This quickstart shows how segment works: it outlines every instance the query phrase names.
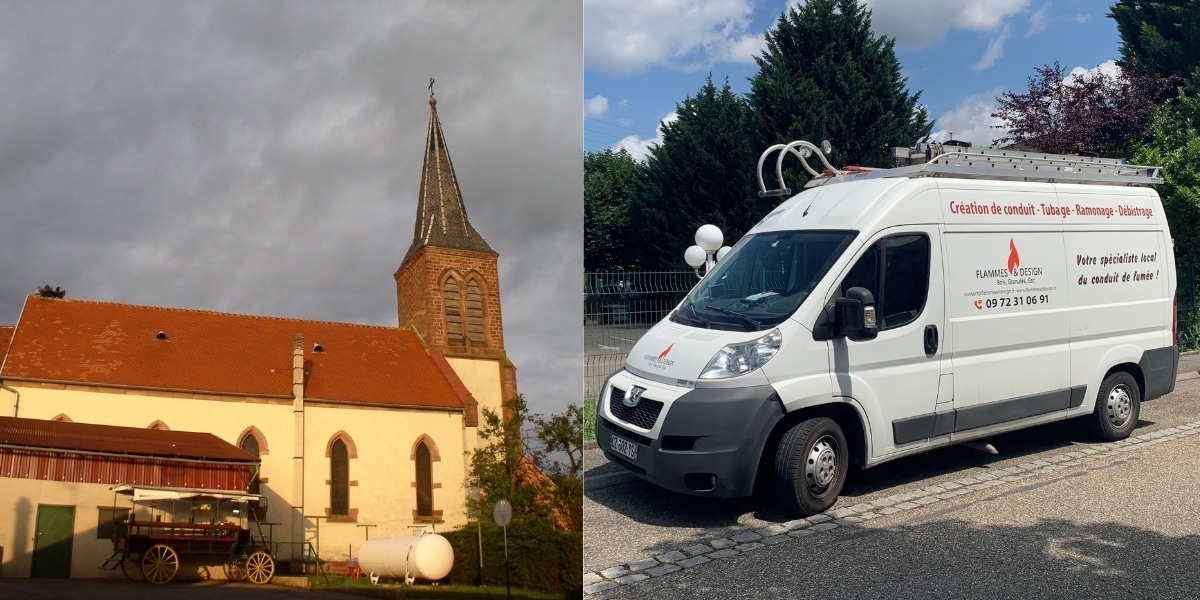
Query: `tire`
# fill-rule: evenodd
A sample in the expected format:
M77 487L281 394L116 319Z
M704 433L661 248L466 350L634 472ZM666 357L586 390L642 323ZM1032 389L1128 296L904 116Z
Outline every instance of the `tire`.
M1094 412L1088 419L1088 423L1093 433L1106 441L1115 441L1127 438L1136 427L1140 413L1140 390L1134 378L1128 372L1120 371L1111 374L1104 379L1098 393Z
M794 426L781 437L775 459L775 483L776 495L786 508L805 516L821 513L833 505L842 491L849 466L849 451L844 434L836 422L828 418L822 417L804 421Z

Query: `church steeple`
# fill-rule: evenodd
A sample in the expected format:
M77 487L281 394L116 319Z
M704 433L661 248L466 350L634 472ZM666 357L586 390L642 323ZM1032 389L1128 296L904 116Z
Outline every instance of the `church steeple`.
M498 255L469 222L461 194L439 121L431 81L430 118L412 242L396 274L399 326L416 330L431 348L443 351L449 356L461 355L504 357L504 351L498 275Z
M517 396L516 369L506 355L500 301L498 255L469 222L438 117L430 79L430 119L412 243L395 275L397 294L399 326L416 331L432 351L440 353L462 378L481 406L510 417L503 403Z
M422 247L428 245L446 248L454 248L489 253L495 252L469 222L459 187L437 114L436 102L431 89L429 126L412 244L405 256L405 262Z

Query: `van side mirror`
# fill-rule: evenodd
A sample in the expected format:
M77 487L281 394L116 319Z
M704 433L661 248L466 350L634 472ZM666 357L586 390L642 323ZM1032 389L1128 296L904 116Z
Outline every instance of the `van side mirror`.
M874 339L878 333L878 326L876 310L873 294L869 290L859 287L852 287L847 290L844 297L835 300L835 317L834 334L839 337L844 336L853 341L860 341Z

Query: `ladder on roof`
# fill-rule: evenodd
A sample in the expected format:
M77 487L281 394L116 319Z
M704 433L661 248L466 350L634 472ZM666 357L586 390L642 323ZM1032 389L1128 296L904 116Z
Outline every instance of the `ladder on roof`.
M1144 185L1163 183L1159 173L1160 167L1129 164L1122 159L1106 158L926 144L915 149L895 148L892 155L898 160L911 160L915 157L927 158L927 162L891 168L876 169L860 168L835 169L830 164L821 148L801 140L787 144L780 144L770 147L759 158L758 169L759 197L791 195L791 191L784 183L782 171L783 158L789 154L796 156L812 178L805 187L813 187L853 180L894 177L940 177L1117 185ZM767 190L762 174L762 168L767 156L779 150L775 171L778 188ZM806 160L813 154L817 155L825 169L819 173ZM935 157L932 151L936 148L939 152Z

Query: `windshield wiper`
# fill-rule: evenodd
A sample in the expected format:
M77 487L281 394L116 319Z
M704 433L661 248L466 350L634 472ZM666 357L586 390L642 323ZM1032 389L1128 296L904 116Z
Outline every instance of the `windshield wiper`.
M705 308L709 310L713 310L736 317L751 325L757 330L761 330L761 324L757 321L749 317L742 313L725 308L710 305L706 305Z
M690 298L688 298L688 307L694 317L693 322L697 322L703 325L707 328L711 328L711 323L699 315L694 306L694 301Z

